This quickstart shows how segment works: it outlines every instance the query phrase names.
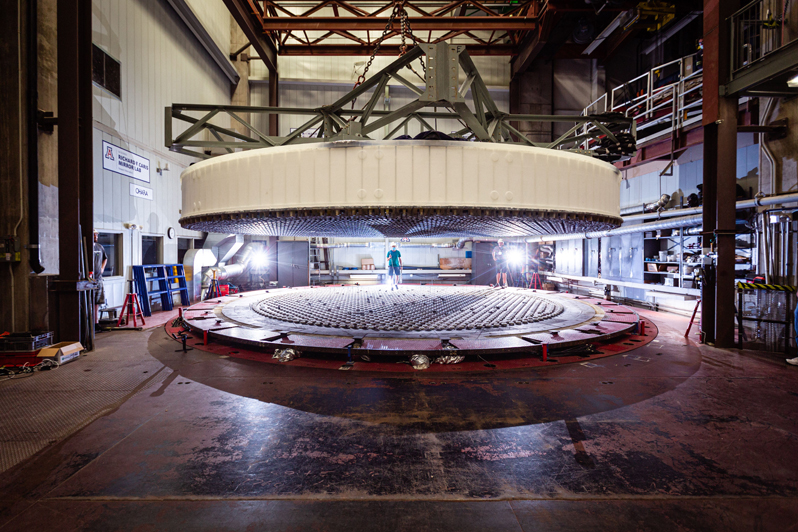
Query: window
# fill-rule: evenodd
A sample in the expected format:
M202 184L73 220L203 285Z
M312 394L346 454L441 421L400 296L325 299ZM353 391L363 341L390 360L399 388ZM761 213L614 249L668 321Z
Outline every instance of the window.
M142 235L141 246L142 244L142 265L147 265L162 264L162 237L156 236L150 236Z
M121 271L122 265L122 235L114 233L99 233L98 238L98 243L102 245L105 250L108 260L106 267L103 272L103 277L116 276L122 275Z
M178 238L177 247L177 260L178 264L183 264L184 257L188 250L191 249L192 239L186 238Z
M92 45L92 81L98 85L104 88L116 96L121 98L121 66L119 62L112 58L105 52L95 45Z

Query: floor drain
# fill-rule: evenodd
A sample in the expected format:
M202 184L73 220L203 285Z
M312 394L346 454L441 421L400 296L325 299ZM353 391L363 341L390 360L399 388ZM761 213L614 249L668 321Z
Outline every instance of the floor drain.
M602 381L601 384L606 385L610 385L614 383L611 381Z

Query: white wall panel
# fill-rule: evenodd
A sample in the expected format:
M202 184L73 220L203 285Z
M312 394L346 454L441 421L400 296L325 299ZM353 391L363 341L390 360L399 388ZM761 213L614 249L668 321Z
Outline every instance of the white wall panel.
M470 243L463 249L450 248L412 247L419 244L442 243L452 243L456 240L448 239L413 238L409 244L398 242L398 248L402 255L404 267L412 267L439 268L439 258L465 258L466 251L470 250ZM360 268L362 258L373 258L376 269L384 269L386 265L386 257L390 240L376 240L348 238L344 239L330 239L332 243L348 243L371 242L373 247L367 248L333 248L328 250L332 266L339 268ZM410 278L405 277L405 283Z
M168 3L162 0L93 0L93 42L121 64L121 99L97 85L93 87L95 211L95 226L98 230L123 234L123 276L130 276L130 265L141 263L141 233L164 236L163 260L174 261L177 255L177 239L166 238L166 228L174 227L178 236L196 238L200 233L181 229L178 222L181 208L180 174L195 159L168 151L164 145L164 108L174 103L230 104L230 82ZM147 183L105 170L102 164L102 140L150 159L151 181ZM223 50L229 49L230 17L222 2L190 0L191 7ZM109 305L121 305L125 290L123 278L108 280L115 288L107 291ZM137 183L153 190L153 201L131 197L129 191L130 183ZM155 171L160 162L161 167L168 163L170 170L160 175ZM142 229L125 229L124 224L135 224ZM230 125L228 120L215 120L219 124Z
M94 86L94 120L105 126L122 138L128 138L146 148L162 152L164 157L170 157L188 165L193 159L167 152L164 146L164 107L177 102L230 104L230 83L168 3L161 0L129 0L123 1L93 0L93 41L122 64L122 97L117 98L98 86ZM229 18L225 18L227 25L229 34Z
M188 4L203 26L219 48L226 53L230 53L231 39L231 22L232 18L225 4L221 1L197 0L186 0Z
M703 182L703 159L696 157L695 149L689 149L683 156L679 157L673 167L671 176L664 175L660 177L661 169L626 179L621 183L621 209L640 206L646 203L657 201L661 194L668 194L672 196L674 203L678 205L681 197L686 198L691 194L698 193L698 185ZM748 193L750 186L756 194L758 181L758 144L750 144L737 148L737 159L736 176L740 185Z

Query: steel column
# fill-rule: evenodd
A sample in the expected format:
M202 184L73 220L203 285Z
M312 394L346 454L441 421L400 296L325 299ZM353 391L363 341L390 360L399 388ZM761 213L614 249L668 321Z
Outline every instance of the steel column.
M716 244L717 256L714 279L710 274L703 288L702 303L702 320L706 341L715 343L718 347L734 347L734 325L735 229L737 118L738 105L737 98L720 96L722 86L730 78L730 27L727 19L739 6L739 0L704 0L704 92L703 107L704 147L704 250L708 251L709 232L713 231Z
M714 240L713 230L716 226L717 184L718 140L718 126L713 123L704 128L703 192L704 209L702 213L704 232L702 240L702 252L705 256L713 250L712 240ZM710 264L704 264L707 271L702 285L701 310L701 323L704 343L715 343L716 301L716 287L715 276Z
M279 75L276 69L269 70L269 107L279 107ZM279 136L279 116L276 114L269 114L269 135L274 136Z
M92 264L91 256L93 252L94 207L93 162L93 92L90 80L92 76L92 2L88 0L81 0L77 7L79 19L78 24L78 67L79 133L80 137L79 158L80 174L79 178L80 194L80 204L79 219L84 240L89 257L86 262Z
M81 269L80 252L83 237L92 242L93 208L91 82L91 0L59 0L57 13L58 35L58 73L59 141L58 146L59 242L58 317L58 340L82 340L80 276Z

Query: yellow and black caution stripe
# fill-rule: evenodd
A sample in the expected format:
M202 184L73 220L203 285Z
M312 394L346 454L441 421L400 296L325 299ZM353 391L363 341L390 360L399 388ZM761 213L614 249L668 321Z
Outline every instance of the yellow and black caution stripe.
M737 282L737 289L748 290L772 290L777 291L796 292L796 286L782 285L767 284L757 283L749 283Z

